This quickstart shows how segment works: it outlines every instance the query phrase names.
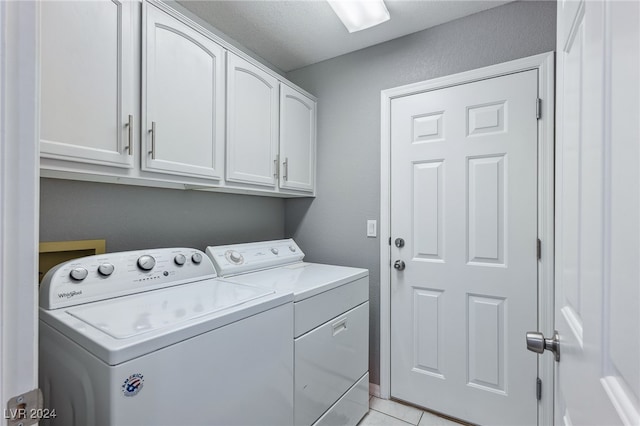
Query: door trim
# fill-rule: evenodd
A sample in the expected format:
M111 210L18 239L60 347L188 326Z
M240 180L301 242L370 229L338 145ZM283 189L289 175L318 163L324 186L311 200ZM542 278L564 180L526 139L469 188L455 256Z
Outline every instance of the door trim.
M551 335L554 329L554 171L554 130L554 108L555 96L554 81L555 64L553 51L487 67L389 89L381 91L381 138L380 247L380 397L390 399L391 381L391 307L391 257L389 241L392 236L390 232L391 124L391 101L396 98L473 82L529 70L538 70L538 95L542 100L541 116L538 123L538 236L542 242L541 258L538 263L538 331ZM548 356L538 356L538 375L543 383L542 398L538 405L538 424L553 424L553 393L554 365L553 358ZM532 382L532 398L535 398L535 386ZM525 335L520 343L525 347Z
M0 35L0 136L0 264L0 403L4 409L11 397L23 394L38 386L38 300L37 260L39 231L39 119L38 96L39 82L39 5L35 2L0 2L0 25L3 29Z

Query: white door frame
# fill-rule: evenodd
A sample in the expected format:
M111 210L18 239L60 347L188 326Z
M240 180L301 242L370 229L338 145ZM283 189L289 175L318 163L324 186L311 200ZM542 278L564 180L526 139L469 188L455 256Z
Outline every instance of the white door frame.
M391 342L391 260L390 242L392 237L390 232L391 124L391 101L396 98L529 70L538 70L538 94L542 101L541 116L538 122L538 236L542 242L541 259L538 263L538 330L546 334L553 334L554 324L554 142L554 52L549 52L483 68L381 91L381 164L380 249L380 396L386 399L390 398L391 388ZM553 424L553 394L554 362L551 356L539 356L538 369L538 376L543 382L542 398L538 407L538 424ZM525 348L525 335L520 343ZM534 387L532 383L532 398L534 398Z
M38 134L38 22L36 2L0 2L0 97L0 316L0 408L5 409L9 399L38 387L38 353L37 262L39 227L39 155ZM0 426L8 421L2 416Z

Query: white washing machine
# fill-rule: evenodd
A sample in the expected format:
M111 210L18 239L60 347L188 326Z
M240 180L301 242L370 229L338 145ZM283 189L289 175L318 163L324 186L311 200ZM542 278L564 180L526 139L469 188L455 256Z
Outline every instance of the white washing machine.
M210 247L205 250L214 263L219 275L228 281L287 293L294 292L293 334L294 348L294 423L299 426L313 425L356 425L368 411L368 401L369 293L368 270L363 269L303 262L304 254L292 239Z
M87 257L64 263L49 271L43 280L40 295L40 386L44 394L44 405L57 414L52 424L85 426L92 425L289 425L293 423L293 389L292 294L219 280L209 258L201 251L184 248L173 248L105 254Z

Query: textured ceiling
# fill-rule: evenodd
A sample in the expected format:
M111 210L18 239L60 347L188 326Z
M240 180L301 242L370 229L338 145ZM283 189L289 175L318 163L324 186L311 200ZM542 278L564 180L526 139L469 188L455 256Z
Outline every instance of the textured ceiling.
M250 50L282 70L286 72L399 37L504 4L510 1L458 0L385 0L390 16L390 20L373 28L350 34L336 16L327 2L322 0L181 0L180 4Z

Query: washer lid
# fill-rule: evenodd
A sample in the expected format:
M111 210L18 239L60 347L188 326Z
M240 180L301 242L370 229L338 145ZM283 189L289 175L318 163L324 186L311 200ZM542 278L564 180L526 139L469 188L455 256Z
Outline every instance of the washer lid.
M169 327L242 304L248 301L273 293L275 291L262 288L239 285L212 285L199 285L183 286L177 290L171 289L154 291L75 307L67 310L68 314L92 326L117 339L124 339L160 329Z
M40 308L40 321L53 328L109 365L115 365L161 349L292 301L293 294L275 292L271 289L261 288L222 281L217 278L193 283L66 308L51 310Z

